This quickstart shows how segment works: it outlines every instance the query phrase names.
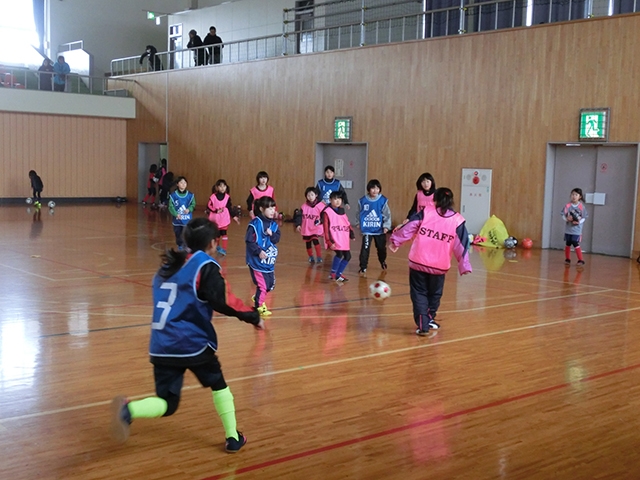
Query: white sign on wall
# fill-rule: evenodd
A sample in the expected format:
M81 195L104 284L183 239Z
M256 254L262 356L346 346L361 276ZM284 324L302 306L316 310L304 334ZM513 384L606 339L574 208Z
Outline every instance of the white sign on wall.
M466 220L466 226L469 233L477 235L484 224L490 217L491 191L492 173L491 169L468 169L462 169L462 174L460 208L460 212Z

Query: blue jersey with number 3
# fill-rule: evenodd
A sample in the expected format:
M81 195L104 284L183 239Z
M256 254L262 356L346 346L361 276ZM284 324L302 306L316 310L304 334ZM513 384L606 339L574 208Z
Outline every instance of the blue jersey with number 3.
M196 282L201 268L208 263L216 263L214 259L202 251L198 251L189 258L181 269L168 279L164 279L157 275L153 279L153 298L154 306L149 354L154 357L171 357L175 358L196 356L201 353L209 346L215 350L217 349L217 336L211 321L213 309L208 303L201 300L197 297L197 289Z

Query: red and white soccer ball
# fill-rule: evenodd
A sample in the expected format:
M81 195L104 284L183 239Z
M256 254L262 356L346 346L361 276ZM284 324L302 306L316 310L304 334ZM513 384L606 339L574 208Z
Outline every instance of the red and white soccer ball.
M379 301L385 300L387 298L391 295L391 290L390 286L386 283L379 280L369 285L369 291L371 296L375 299Z

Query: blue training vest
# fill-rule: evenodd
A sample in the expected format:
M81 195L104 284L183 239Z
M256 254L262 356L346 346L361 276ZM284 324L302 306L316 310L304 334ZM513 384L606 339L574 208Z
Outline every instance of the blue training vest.
M265 227L264 223L260 217L255 217L249 224L248 228L253 228L256 236L256 242L267 255L267 259L260 259L260 257L250 254L248 248L246 252L246 262L249 267L256 271L267 273L273 272L278 252L276 245L272 243L271 238L263 232L269 227L274 234L278 229L277 222L271 221L269 225Z
M188 209L191 203L194 196L194 194L186 190L186 195L180 196L177 191L171 194L169 200L172 202L177 214L173 221L173 225L186 225L192 218L192 212Z
M324 179L318 180L317 187L320 191L320 196L322 200L325 204L329 204L330 200L330 196L333 191L339 191L341 185L339 180L334 179L330 182L328 182Z
M368 196L362 197L359 201L360 210L359 217L360 229L363 234L374 235L383 234L383 220L382 211L388 200L382 195L378 195L378 199L371 201Z
M153 299L154 305L149 353L155 357L188 357L195 356L201 353L209 346L217 350L217 336L211 321L213 309L208 303L201 300L197 297L196 282L199 272L206 263L218 263L203 251L198 251L188 259L184 266L171 277L165 280L156 274L153 280Z

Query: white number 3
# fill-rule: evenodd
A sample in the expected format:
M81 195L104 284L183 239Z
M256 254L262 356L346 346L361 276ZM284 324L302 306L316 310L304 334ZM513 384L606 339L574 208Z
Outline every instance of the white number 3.
M164 283L160 285L160 289L170 290L169 296L167 301L160 301L156 303L156 308L163 309L158 322L152 322L152 329L162 330L165 326L168 317L172 306L176 299L177 295L177 283Z

